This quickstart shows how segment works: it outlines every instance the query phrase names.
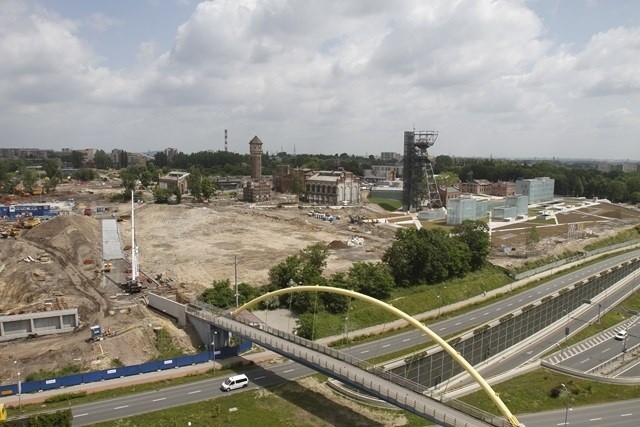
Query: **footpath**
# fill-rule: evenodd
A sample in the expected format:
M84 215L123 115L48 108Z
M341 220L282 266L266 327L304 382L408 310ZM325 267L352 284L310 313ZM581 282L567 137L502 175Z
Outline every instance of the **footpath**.
M0 402L10 407L16 407L23 405L43 403L47 398L56 395L84 391L90 393L132 386L139 384L158 382L165 380L199 374L213 370L214 366L213 361L202 364L120 378L35 393L9 396L0 398ZM490 291L485 292L469 299L427 311L413 316L417 320L422 321L439 317L472 306L479 304L528 285L533 282L579 265L590 260L590 257L569 264L563 265ZM221 370L231 366L271 363L277 363L279 359L285 360L282 356L270 351L262 351L215 361L215 370ZM377 325L349 332L349 339L365 336L374 336L386 332L406 327L408 324L403 318L383 325ZM317 342L326 345L344 339L344 334L318 339ZM632 248L623 248L627 250Z

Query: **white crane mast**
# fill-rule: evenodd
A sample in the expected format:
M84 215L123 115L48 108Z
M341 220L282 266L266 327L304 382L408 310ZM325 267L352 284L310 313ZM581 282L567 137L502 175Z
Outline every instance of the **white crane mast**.
M131 194L131 220L132 224L131 233L131 279L132 283L138 283L138 270L137 251L137 247L135 243L135 229L134 206L134 192L132 189Z

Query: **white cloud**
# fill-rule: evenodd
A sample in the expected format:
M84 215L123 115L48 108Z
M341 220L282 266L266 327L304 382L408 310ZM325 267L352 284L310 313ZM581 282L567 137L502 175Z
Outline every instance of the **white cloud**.
M115 70L94 51L90 39L80 38L77 23L48 10L11 0L0 7L0 124L11 137L9 145L99 146L133 149L141 140L147 149L179 146L186 151L222 148L212 140L226 128L230 130L231 149L244 152L249 139L257 133L266 144L300 152L372 152L402 150L402 131L413 128L442 129L436 150L461 155L482 155L494 143L494 153L562 156L567 144L558 144L558 138L580 133L580 144L600 127L638 108L640 28L618 28L596 34L580 52L544 39L544 22L520 1L348 1L225 0L198 3L189 19L174 28L174 46L161 53L152 33L139 42L135 67ZM131 24L96 12L89 21L106 33ZM621 122L621 145L640 129L636 119ZM513 144L514 140L536 143Z

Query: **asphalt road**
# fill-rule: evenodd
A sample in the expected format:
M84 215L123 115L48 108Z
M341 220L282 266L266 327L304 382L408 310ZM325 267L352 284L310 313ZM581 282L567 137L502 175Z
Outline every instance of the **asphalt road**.
M218 389L221 379L203 381L198 383L150 392L124 398L108 400L72 408L74 416L73 426L82 426L105 421L218 397L221 393ZM597 272L639 255L640 250L629 254L623 254L545 283L535 288L453 318L438 322L429 326L433 330L440 335L451 335L481 324L553 292L567 284L583 279ZM377 341L352 347L345 352L362 359L367 359L394 351L411 347L419 343L426 345L429 340L416 331L410 331ZM248 373L252 385L263 387L285 380L289 380L313 374L316 372L295 363L290 362L268 369L256 368ZM622 424L607 424L625 426L636 426L639 422L632 416L620 416L620 414L633 414L634 403L637 407L638 401L620 402L616 410ZM548 417L557 417L556 412L526 415L521 419L529 426L558 425L545 423ZM611 405L600 405L593 408L578 408L571 410L569 416L573 417L584 416L585 420L598 418L599 408L605 408ZM502 362L494 365L504 366Z

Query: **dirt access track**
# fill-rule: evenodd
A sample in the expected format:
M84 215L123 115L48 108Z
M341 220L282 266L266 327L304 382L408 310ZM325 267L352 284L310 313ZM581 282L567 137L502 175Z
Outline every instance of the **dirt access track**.
M102 274L101 222L99 217L82 215L85 208L106 207L105 216L125 219L118 223L123 249L131 244L130 203L116 204L107 202L109 195L123 190L99 182L83 186L60 186L55 197L59 200L75 199L75 206L71 212L48 220L30 230L20 230L19 237L0 240L0 264L6 264L0 276L0 313L10 314L78 307L80 324L75 332L0 343L0 382L16 382L18 371L23 379L30 373L42 370L57 370L73 364L86 370L107 368L118 363L131 364L147 361L157 354L154 330L162 326L172 334L175 345L187 352L196 351L200 343L185 330L179 329L170 321L150 311L142 301L143 294L125 295L111 279L125 277L129 259L114 262L112 273ZM372 218L382 214L371 208L321 209L339 215L343 218L332 223L309 216L309 211L296 208L258 207L227 199L207 204L192 204L186 197L180 205L135 204L135 229L141 271L154 278L162 275L163 287L149 282L149 289L173 295L178 293L195 296L216 280L235 280L234 261L237 261L237 281L258 285L265 284L271 267L311 244L323 242L331 246L326 272L345 270L355 261L378 261L395 233L391 227L371 224L350 224L346 215L353 213ZM98 342L88 342L90 325L98 324L113 335ZM364 238L363 246L350 247L346 243L353 235ZM25 262L29 256L35 261Z

